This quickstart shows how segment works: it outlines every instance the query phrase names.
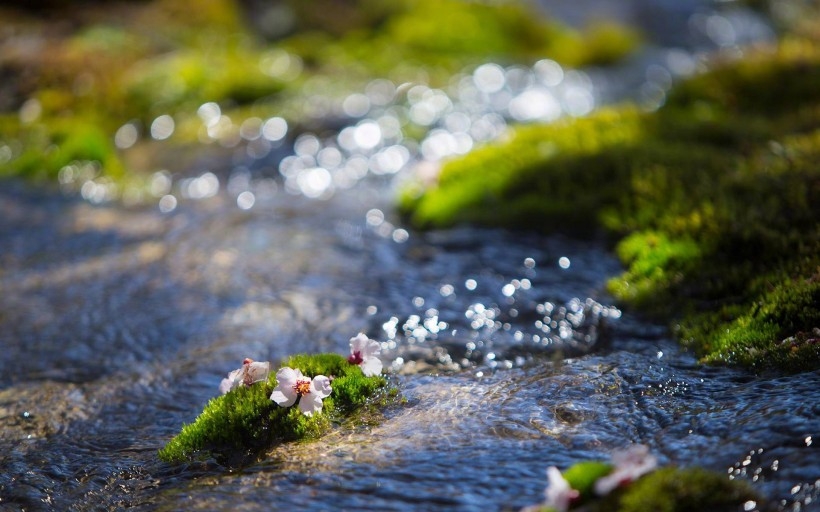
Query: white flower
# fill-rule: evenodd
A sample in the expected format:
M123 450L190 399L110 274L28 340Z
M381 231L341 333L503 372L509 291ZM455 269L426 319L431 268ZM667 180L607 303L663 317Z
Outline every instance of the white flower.
M572 500L577 499L580 495L579 491L572 489L568 482L564 478L558 468L554 466L549 466L547 470L548 485L545 491L545 506L553 508L559 512L565 512L568 510Z
M267 380L270 370L270 362L256 362L249 358L245 358L242 367L229 373L227 378L222 380L219 387L221 394L225 394L234 389L243 385L250 386L254 383Z
M656 457L650 454L647 446L643 445L634 445L626 449L614 452L612 453L612 462L615 467L613 471L608 475L599 479L595 483L595 491L598 495L603 496L608 494L613 490L622 485L627 484L635 480L641 476L655 469L657 465L657 461Z
M377 357L380 353L380 346L379 342L369 339L364 333L359 333L357 336L350 339L351 354L347 360L352 364L356 364L360 366L365 376L376 376L381 374L383 366L382 361Z
M290 407L299 399L299 408L304 415L311 416L314 412L322 411L322 400L331 394L330 378L319 374L312 379L304 376L300 370L287 367L283 367L276 374L278 384L269 398L282 407Z

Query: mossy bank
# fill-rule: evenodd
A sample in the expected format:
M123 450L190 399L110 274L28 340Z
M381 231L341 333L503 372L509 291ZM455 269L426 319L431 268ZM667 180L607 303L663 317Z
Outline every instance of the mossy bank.
M195 421L182 427L181 432L167 443L159 452L160 459L167 462L181 462L212 457L225 465L239 465L253 460L266 449L278 443L314 439L329 431L334 425L367 424L377 420L383 407L399 401L397 389L388 385L387 379L381 376L366 377L358 365L351 364L343 357L335 354L293 355L281 365L300 370L307 377L322 375L332 377L332 394L323 400L322 410L306 416L296 407L282 407L271 401L270 396L277 384L274 371L265 382L239 387L221 396L211 399Z
M524 126L513 130L507 140L477 150L444 166L437 183L429 187L407 186L401 199L401 210L417 227L436 228L467 222L516 228L589 234L602 229L617 241L616 250L627 269L608 283L609 291L624 303L670 320L680 340L707 361L744 365L760 370L768 368L797 371L820 368L820 166L820 51L813 40L784 40L777 48L759 49L740 60L725 62L674 87L664 107L650 114L630 106L604 109L586 118L564 120L550 125Z

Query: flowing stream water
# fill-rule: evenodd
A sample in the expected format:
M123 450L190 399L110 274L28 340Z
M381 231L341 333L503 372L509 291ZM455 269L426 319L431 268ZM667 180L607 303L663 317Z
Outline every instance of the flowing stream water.
M392 213L392 181L381 172L351 180L327 193L327 178L304 160L321 160L318 137L297 139L294 158L283 148L253 162L217 161L193 165L179 195L200 199L130 206L120 202L93 204L94 194L70 194L8 181L0 187L0 510L269 510L293 506L308 510L512 510L541 501L549 465L564 468L579 460L606 459L611 451L635 443L647 444L663 464L707 467L747 481L770 500L771 510L811 510L820 499L820 371L788 376L756 376L736 369L705 367L678 348L665 327L618 309L602 289L621 267L604 242L473 228L418 233L401 226ZM210 461L173 466L158 461L157 450L200 412L225 374L246 358L277 361L293 353L348 352L348 339L360 331L383 342L385 363L407 403L387 410L379 426L338 429L316 442L281 445L247 468L227 468ZM281 175L264 175L266 168L285 157Z

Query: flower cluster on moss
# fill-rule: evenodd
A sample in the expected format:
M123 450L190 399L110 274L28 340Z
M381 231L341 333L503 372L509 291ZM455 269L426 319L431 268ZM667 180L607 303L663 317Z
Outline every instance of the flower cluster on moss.
M657 460L644 445L634 445L626 449L614 452L611 463L596 461L580 462L567 469L563 474L554 466L547 469L548 485L545 491L545 502L524 508L521 512L565 512L575 509L588 511L627 512L647 511L660 512L680 512L702 510L717 511L752 510L761 505L761 498L745 483L731 480L723 475L699 468L678 469L673 467L657 468Z
M679 338L707 361L798 371L820 367L820 343L814 333L820 326L820 197L817 162L820 149L820 52L813 40L786 39L776 48L751 52L742 60L727 62L677 85L662 108L649 114L629 105L602 110L586 118L517 128L507 141L483 147L443 166L438 183L423 191L409 187L401 199L401 208L417 227L440 227L465 222L584 234L603 229L619 239L616 251L627 267L622 275L611 280L609 290L622 301L662 317L679 320Z
M222 463L231 464L251 458L275 443L319 437L333 425L369 404L376 406L381 395L383 404L397 392L388 388L387 381L381 374L365 375L363 367L338 354L318 354L314 355L296 355L285 360L275 376L266 373L264 379L259 379L266 363L259 363L246 359L242 368L231 373L219 388L226 393L210 400L194 422L183 426L180 433L168 442L159 452L159 457L166 462L178 462L212 456ZM367 358L375 357L371 351Z

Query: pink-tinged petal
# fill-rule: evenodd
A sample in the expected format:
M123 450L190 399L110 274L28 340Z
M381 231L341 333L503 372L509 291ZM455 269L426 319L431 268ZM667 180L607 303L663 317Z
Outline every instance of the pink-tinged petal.
M278 386L275 388L270 396L270 400L276 402L279 406L286 407L290 407L296 402L298 395L291 387L281 388Z
M350 339L351 351L351 355L348 360L352 364L358 364L366 376L380 375L383 366L378 357L380 353L381 346L379 342L368 338L363 333L359 333L356 337Z
M371 357L379 354L381 346L379 342L368 338L365 334L360 333L355 337L350 339L351 349L351 354L359 353L364 358Z
M608 475L599 479L595 483L595 490L596 494L603 496L608 494L618 487L629 483L637 479L641 476L653 470L657 467L657 458L649 453L649 449L644 445L634 445L626 449L614 452L612 455L612 460L615 466L614 470Z
M301 371L297 369L295 370L291 368L287 367L283 367L279 369L276 375L277 382L279 383L279 386L283 386L292 387L297 383L297 381L303 378Z
M548 485L545 491L545 505L553 508L559 512L566 512L573 500L579 497L579 491L572 489L568 482L564 478L556 466L551 466L547 469Z
M311 380L310 395L315 396L320 399L325 398L331 394L332 390L329 378L323 375L318 375Z
M378 341L372 340L367 340L367 342L362 348L362 354L364 359L366 360L370 358L378 356L380 353L381 345Z
M277 385L269 398L282 407L288 407L293 405L299 396L294 387L298 381L303 377L301 371L292 369L288 367L283 367L278 371L276 376L277 380Z
M302 397L299 403L299 408L301 412L307 416L311 416L315 412L321 412L322 408L322 398L317 395L313 393L308 394Z
M246 366L247 372L245 382L249 382L252 384L257 382L266 381L270 372L270 362L253 362Z
M365 334L359 333L358 335L350 339L351 354L357 353L363 354L366 345L369 340Z
M243 368L239 368L241 369L234 370L229 373L227 378L223 379L220 384L219 389L222 394L225 394L230 391L240 386L242 382L242 378Z
M381 360L375 357L371 357L365 359L360 366L362 371L365 376L377 376L381 374L383 368L383 364Z
M221 382L219 386L219 390L222 395L226 394L234 388L234 381L231 380L227 378L221 380Z

